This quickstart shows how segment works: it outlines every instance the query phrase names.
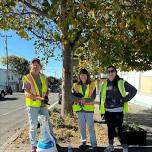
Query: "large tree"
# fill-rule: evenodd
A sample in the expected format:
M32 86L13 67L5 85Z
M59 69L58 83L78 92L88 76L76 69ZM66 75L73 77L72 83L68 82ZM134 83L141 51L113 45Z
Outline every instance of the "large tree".
M92 70L101 71L106 66L110 64L114 64L125 70L135 69L140 70L147 70L152 68L151 41L152 43L151 30L151 7L152 3L151 0L108 0L89 0L85 1L81 0L36 0L38 1L30 0L2 0L0 3L0 29L9 29L16 30L19 35L24 38L29 38L29 32L37 37L35 44L36 49L44 53L46 62L51 55L52 55L55 48L62 48L63 68L63 101L62 114L64 115L71 112L71 103L69 97L72 81L72 69L73 65L72 60L74 52L78 55L80 62L80 66L89 68L91 72Z
M87 67L90 71L96 73L100 72L104 70L107 65L113 64L117 66L121 70L126 71L135 70L139 71L152 70L152 29L151 31L152 25L152 0L128 0L124 1L118 0L108 0L106 1L97 1L94 4L94 8L92 8L90 15L91 20L89 20L88 24L90 30L86 35L84 39L81 39L82 43L82 46L78 47L76 51L79 58L79 62L78 66L79 68L83 67Z
M29 69L30 69L29 65L29 61L24 58L15 56L8 56L8 58L6 57L2 57L1 59L1 63L5 65L6 67L8 62L8 66L9 70L16 74L18 74L21 78L24 74L25 76L28 72L29 74Z
M48 84L49 86L54 85L59 85L57 86L61 85L61 79L55 78L57 77L49 76L47 78Z

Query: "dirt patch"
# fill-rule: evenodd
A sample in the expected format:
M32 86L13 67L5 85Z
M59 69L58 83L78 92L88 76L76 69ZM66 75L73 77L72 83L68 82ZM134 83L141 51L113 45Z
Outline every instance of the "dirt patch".
M50 112L50 119L52 123L53 127L53 130L59 144L63 145L67 145L70 141L71 145L79 145L80 143L80 132L78 127L77 116L77 115L72 116L74 117L68 116L64 119L62 118L60 114L60 110L55 108L54 110ZM151 110L152 109L148 110L146 108L132 104L129 105L129 110L130 112L127 117L127 122L129 123L135 122L137 125L142 124L140 125L145 125L151 127L152 125L151 121L150 120L152 115ZM101 123L101 118L99 114L98 108L96 108L96 112L97 111L94 115L95 123L94 122L95 126L96 136L98 145L107 145L108 143L107 127L106 124ZM14 142L14 144L29 144L28 128L28 126ZM87 129L87 141L89 145L90 143L89 133ZM120 144L116 137L115 140L115 145L119 145ZM40 129L38 129L38 133L37 138L38 139L40 131ZM126 115L124 119L126 120Z
M77 116L77 115L72 116L74 117L68 116L64 119L62 118L60 114L60 110L58 109L54 109L54 110L50 112L50 118L53 126L53 130L59 144L64 144L64 145L69 143L69 142L73 145L79 145L80 143L80 132L78 127ZM95 116L95 127L97 142L99 145L103 145L108 144L107 132L107 128L106 125L100 122L96 115ZM28 127L27 127L14 142L16 144L29 144ZM90 143L89 133L87 129L87 139L89 145ZM38 129L38 133L37 138L38 138L40 133L40 129Z

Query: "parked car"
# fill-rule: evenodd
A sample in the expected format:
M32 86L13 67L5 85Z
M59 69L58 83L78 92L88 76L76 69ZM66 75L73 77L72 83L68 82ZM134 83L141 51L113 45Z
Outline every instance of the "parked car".
M8 94L12 95L13 93L12 87L10 86L6 86L6 92L5 90L6 94Z
M5 87L6 86L0 85L0 98L4 98L6 94Z
M55 93L59 92L59 86L57 85L51 85L49 86L50 92L54 92Z

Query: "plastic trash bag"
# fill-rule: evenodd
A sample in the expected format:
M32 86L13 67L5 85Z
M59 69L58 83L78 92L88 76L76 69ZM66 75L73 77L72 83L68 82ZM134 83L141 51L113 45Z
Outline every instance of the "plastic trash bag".
M46 116L42 115L39 115L38 118L39 124L40 122L40 127L41 131L39 140L37 146L37 152L58 152L57 150L55 141L53 137L50 133L49 123Z

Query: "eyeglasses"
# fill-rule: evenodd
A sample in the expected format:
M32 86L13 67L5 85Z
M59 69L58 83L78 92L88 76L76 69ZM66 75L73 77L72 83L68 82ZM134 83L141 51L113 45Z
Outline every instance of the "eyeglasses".
M108 70L107 73L114 73L115 72L114 68L113 70Z

